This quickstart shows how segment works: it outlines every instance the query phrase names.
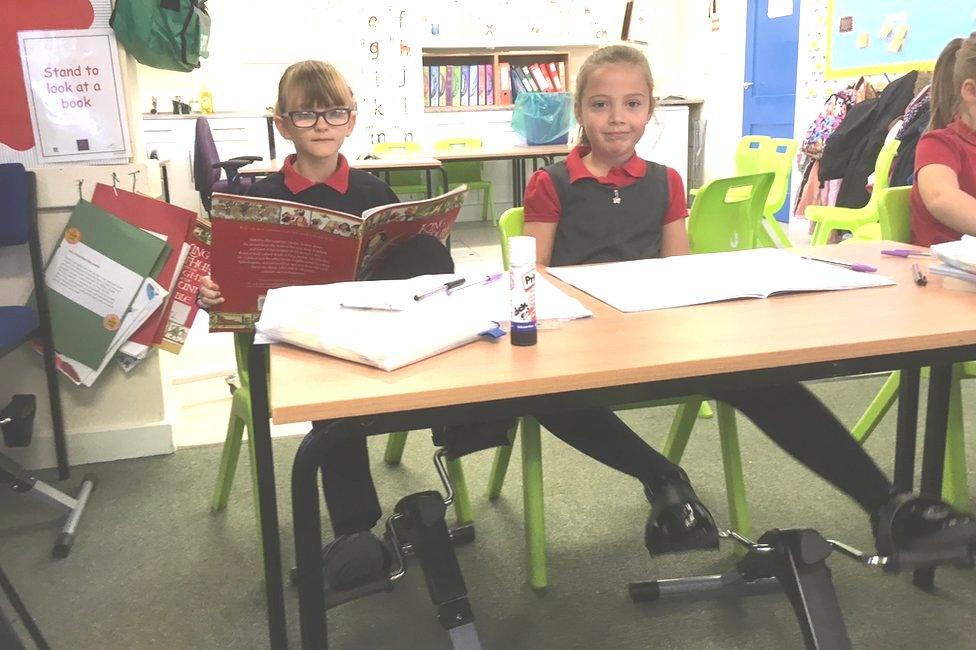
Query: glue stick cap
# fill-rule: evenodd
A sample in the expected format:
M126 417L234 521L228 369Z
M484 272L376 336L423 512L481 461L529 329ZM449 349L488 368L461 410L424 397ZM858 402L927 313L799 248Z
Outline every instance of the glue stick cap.
M508 239L509 251L509 262L511 266L516 266L526 264L535 264L536 260L536 241L534 237L528 236L515 236Z

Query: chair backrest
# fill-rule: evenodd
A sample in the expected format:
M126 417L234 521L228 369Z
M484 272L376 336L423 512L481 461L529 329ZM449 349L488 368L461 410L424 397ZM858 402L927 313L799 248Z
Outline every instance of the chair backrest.
M220 179L221 170L213 166L220 161L217 149L209 123L206 117L197 117L195 135L193 170L194 185L196 190L201 193L201 197L209 196L215 183Z
M508 238L514 236L518 236L522 235L524 228L524 207L515 207L507 210L499 217L497 226L499 232L502 251L503 266L505 270L509 270L509 255Z
M788 138L770 138L761 156L765 159L761 169L757 169L753 173L764 171L773 171L775 175L773 183L766 201L765 214L772 215L781 209L787 198L789 191L794 158L799 144L795 140Z
M761 173L714 180L706 184L698 193L693 204L688 222L688 233L691 253L703 253L751 249L755 245L757 229L761 228L766 201L775 176L773 172Z
M451 185L466 183L474 183L483 182L482 169L482 163L477 161L455 161L443 163ZM447 138L439 140L434 143L434 152L447 152L465 149L480 149L484 146L482 140L475 138Z
M416 155L421 151L420 145L412 141L395 141L374 144L372 150L373 155L388 158L392 157ZM391 171L387 176L389 184L394 188L408 186L419 188L425 184L425 177L422 171Z
M448 138L439 140L434 143L434 149L439 152L456 150L461 149L479 149L483 147L483 141L477 138Z
M735 168L737 176L741 176L763 172L764 156L771 137L762 135L748 135L741 138L736 148L735 155Z
M249 373L248 356L250 347L253 342L254 335L253 332L236 332L234 335L234 344L238 378L242 388L249 390Z
M908 186L888 188L878 191L877 207L882 239L907 243L911 243L911 219L910 200L912 188Z
M892 139L885 143L879 152L876 162L874 173L874 182L870 204L875 203L880 190L885 190L890 186L889 179L891 168L901 143L899 139Z
M411 141L394 141L392 142L382 142L373 145L373 155L390 157L415 155L421 151L421 147L418 143Z
M19 163L0 164L0 246L12 246L27 243L29 232L29 218L27 209L28 199L25 167Z

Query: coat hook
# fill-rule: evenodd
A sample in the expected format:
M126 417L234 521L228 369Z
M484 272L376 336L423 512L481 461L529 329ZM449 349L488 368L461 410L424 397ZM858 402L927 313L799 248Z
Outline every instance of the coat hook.
M83 200L82 188L83 186L84 180L82 179L77 179L78 193L79 197L79 201Z
M117 187L118 180L119 180L117 175L116 172L112 172L112 184L113 190L116 196L118 196Z
M134 194L136 191L136 187L137 177L140 172L138 171L140 170L136 170L132 172L129 172L129 174L132 178L132 190L131 190Z

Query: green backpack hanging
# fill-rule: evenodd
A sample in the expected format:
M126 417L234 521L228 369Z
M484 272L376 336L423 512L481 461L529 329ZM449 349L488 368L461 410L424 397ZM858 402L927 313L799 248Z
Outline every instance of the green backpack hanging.
M119 42L142 64L156 68L186 72L200 67L200 59L208 56L207 46L210 30L210 18L205 6L207 0L117 0L110 21Z

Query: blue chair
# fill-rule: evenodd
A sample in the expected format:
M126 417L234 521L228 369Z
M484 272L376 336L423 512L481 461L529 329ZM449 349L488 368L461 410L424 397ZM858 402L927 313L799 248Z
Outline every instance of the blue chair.
M42 346L59 473L61 480L69 477L68 459L51 324L37 224L36 183L33 173L28 173L20 163L0 164L0 247L27 245L34 285L33 304L0 306L0 358L36 337ZM7 485L15 492L58 508L66 514L66 519L53 550L54 557L64 558L69 554L80 518L97 480L93 475L85 475L76 497L72 497L44 483L4 454L0 452L0 486ZM36 404L34 395L17 395L0 413L0 423L6 443L12 446L27 446L30 441Z

